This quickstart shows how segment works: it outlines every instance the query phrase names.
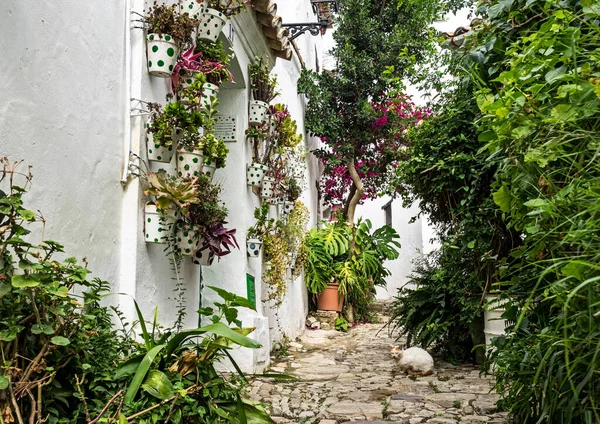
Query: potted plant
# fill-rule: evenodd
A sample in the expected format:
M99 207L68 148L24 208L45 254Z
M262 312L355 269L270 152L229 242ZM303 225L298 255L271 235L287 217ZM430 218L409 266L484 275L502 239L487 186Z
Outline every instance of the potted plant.
M238 14L245 9L249 0L207 0L207 7L202 8L199 17L198 38L209 41L215 42L219 35L228 18Z
M146 242L155 243L167 243L169 234L171 234L176 215L180 214L193 204L199 203L199 199L197 195L198 183L196 178L188 179L185 180L168 175L163 169L156 173L147 173L146 178L150 187L144 191L145 195L154 197L154 202L146 204L144 211L145 213L145 236Z
M247 254L249 257L256 258L260 256L261 249L265 236L272 231L276 220L269 218L269 208L268 204L264 204L254 210L254 218L256 219L256 223L247 230Z
M203 8L207 6L206 0L183 0L179 5L179 10L181 14L187 14L190 18L198 19Z
M227 67L230 63L233 54L229 55L226 52L222 42L218 40L215 42L211 42L197 38L196 45L194 51L195 54L200 54L205 67L204 72L207 78L207 82L217 87L217 89L224 82L234 82L233 76Z
M279 94L276 90L277 84L277 80L276 76L271 76L267 60L261 57L256 57L253 63L249 67L250 86L253 100L250 101L249 110L249 121L251 124L266 123L266 118L269 103Z
M223 221L224 222L219 222L206 228L203 235L203 240L200 248L196 253L196 260L199 265L211 265L215 257L220 261L220 258L229 254L233 247L240 249L235 236L236 230L234 229L228 229L223 225L228 223Z
M204 237L207 228L225 220L228 212L226 206L220 201L221 186L213 184L207 176L201 175L197 177L197 190L196 194L199 201L188 206L180 216L177 226L178 230L176 236L179 251L184 255L189 256L194 255L198 250L200 244Z
M198 24L197 20L192 18L188 15L178 13L176 5L167 6L163 4L159 5L155 0L154 5L149 8L143 20L148 28L147 43L148 71L151 75L166 78L170 77L174 69L181 46L191 45L193 41L192 34Z
M225 145L224 141L214 136L214 134L208 133L202 139L202 149L204 161L201 172L212 180L212 178L216 169L224 168L229 150Z

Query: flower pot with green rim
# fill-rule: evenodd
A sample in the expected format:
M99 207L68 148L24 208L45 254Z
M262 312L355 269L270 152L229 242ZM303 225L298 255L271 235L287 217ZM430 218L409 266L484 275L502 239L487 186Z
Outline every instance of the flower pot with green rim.
M226 22L227 18L224 13L215 9L205 7L201 9L198 17L199 21L198 32L197 37L203 40L215 42Z
M192 260L194 264L204 266L210 266L214 260L215 255L210 255L210 252L207 250L201 250L203 251L198 250L195 254Z
M207 5L205 1L185 0L179 4L179 12L182 14L186 13L191 17L189 18L199 19L200 13Z
M254 100L249 101L249 123L265 123L267 120L268 104L262 101Z
M201 169L202 174L203 174L209 178L211 181L217 168L216 162L212 162L208 164L204 163Z
M256 239L252 238L247 240L247 253L248 257L255 258L261 257L260 256L261 249L262 245L262 241L260 239Z
M172 230L175 220L174 212L170 211L168 212L166 217L163 218L159 212L155 204L149 203L145 205L144 211L145 237L146 242L163 244L167 243L169 234Z
M263 179L261 191L261 197L264 199L269 199L273 198L276 179L273 177L265 176Z
M198 249L200 241L200 227L195 225L187 224L179 221L176 225L177 230L176 233L176 240L178 249L182 255L187 256L191 256L195 254Z
M177 173L179 177L183 177L198 176L202 169L204 162L203 152L201 150L189 149L183 150L177 150Z
M148 69L150 75L165 78L170 77L176 63L179 51L177 44L172 36L165 34L148 34L147 39L147 47Z
M328 284L327 288L318 296L317 305L318 310L330 311L334 311L341 312L343 308L344 296L339 293L337 284Z
M219 90L219 86L215 84L211 83L204 83L202 87L202 95L200 101L200 105L205 108L208 108L211 104L211 97L218 97Z
M260 187L266 172L266 166L258 163L251 163L247 165L247 185L254 187Z
M146 142L147 148L147 156L150 161L158 162L163 163L170 163L174 155L176 148L176 143L169 146L161 146L160 144L154 143L153 138L153 133L147 132ZM147 123L146 127L147 128L151 125Z

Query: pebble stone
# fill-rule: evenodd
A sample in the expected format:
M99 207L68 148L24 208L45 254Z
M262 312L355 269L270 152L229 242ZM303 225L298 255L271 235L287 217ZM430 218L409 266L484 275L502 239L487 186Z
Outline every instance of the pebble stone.
M436 359L436 368L433 376L411 378L398 370L395 363L389 356L389 344L397 344L384 327L386 315L379 315L383 323L358 325L346 333L323 329L309 330L289 345L288 357L272 358L271 369L298 377L295 381L282 380L278 381L257 377L251 382L249 393L252 400L262 402L278 424L340 424L350 422L354 424L417 423L445 424L467 423L508 424L507 414L496 411L495 404L499 398L497 394L491 392L493 381L491 376L480 374L478 367L470 364L454 365Z

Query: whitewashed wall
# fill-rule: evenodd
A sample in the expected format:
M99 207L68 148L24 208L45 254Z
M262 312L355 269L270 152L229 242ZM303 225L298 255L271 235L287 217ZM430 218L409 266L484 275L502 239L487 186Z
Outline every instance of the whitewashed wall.
M430 249L428 239L424 238L424 231L430 230L425 219L418 218L414 223L410 222L412 218L417 216L419 211L416 205L406 208L402 206L401 200L393 200L392 205L392 226L400 236L401 249L399 251L400 255L398 259L386 262L385 266L390 270L391 274L386 280L387 288L377 288L377 298L384 299L395 296L399 288L403 287L408 284L408 279L414 267L413 261L423 254L424 249ZM390 198L382 198L372 201L368 201L358 207L356 216L365 219L370 219L375 229L385 225L385 211L381 208L389 202Z
M67 254L81 259L86 256L93 275L116 283L119 275L121 202L123 191L119 182L122 163L122 149L126 111L125 55L126 9L122 0L80 2L72 0L56 2L42 2L30 0L1 0L0 5L0 49L2 56L0 72L0 155L15 160L24 160L23 171L31 164L34 176L32 189L25 199L30 209L41 210L47 221L45 237L65 244ZM31 235L31 241L39 242L40 231Z
M176 317L176 299L174 273L162 245L146 244L143 235L144 181L131 175L124 186L120 182L131 152L145 159L144 116L129 117L130 107L144 105L138 102L130 103L130 98L163 103L170 86L168 80L151 77L147 74L144 32L140 29L131 29L129 10L143 14L149 0L112 0L99 3L63 0L58 3L41 3L28 0L3 0L0 4L0 46L4 60L0 73L0 154L24 160L35 168L34 188L28 197L35 209L41 209L48 220L45 236L65 243L69 254L87 258L95 275L112 282L115 292L127 293L116 300L132 322L135 318L132 298L136 299L147 318L158 306L160 322L165 326L172 325ZM246 258L245 243L247 230L253 223L253 211L260 201L245 184L245 165L252 157L244 135L247 124L247 106L250 95L247 80L248 65L255 55L266 55L275 63L251 10L231 20L234 37L227 25L220 38L235 51L236 59L233 68L237 83L224 85L219 96L221 113L238 116L237 142L228 144L230 151L225 169L216 171L215 180L223 185L223 199L229 209L229 226L237 229L237 240L242 248L209 267L201 268L186 261L182 268L187 304L186 328L198 326L197 310L200 302L210 304L215 298L208 289L201 290L201 284L222 287L243 296L247 295L246 274L255 275L256 281L257 312L246 311L241 315L244 325L257 327L252 336L263 344L263 349L252 351L241 349L234 355L245 371L260 371L268 364L271 345L285 335L293 338L303 331L307 307L307 294L301 278L289 282L288 295L276 311L260 301L266 297L260 279L262 270L260 260ZM301 63L295 58L291 61L277 60L274 71L279 77L281 95L274 101L288 104L293 117L298 121L300 131L304 131L304 100L297 95L296 86ZM309 2L280 1L278 14L287 22L315 21ZM307 67L314 67L320 51L321 38L304 35L297 41ZM311 163L307 176L307 191L302 198L311 211L311 224L316 223L315 163ZM173 171L174 163L164 167ZM134 159L144 169L144 163Z

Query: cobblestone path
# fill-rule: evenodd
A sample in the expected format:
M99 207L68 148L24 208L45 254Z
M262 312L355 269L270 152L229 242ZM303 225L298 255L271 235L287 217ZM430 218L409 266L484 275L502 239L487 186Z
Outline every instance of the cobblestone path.
M490 394L491 378L479 375L479 369L471 365L455 366L437 360L435 373L429 377L410 378L397 370L394 362L389 356L389 344L393 342L385 330L378 332L384 324L364 324L352 329L347 333L321 330L309 330L295 342L291 343L286 356L272 359L271 370L297 376L297 381L288 382L258 379L252 383L251 394L254 399L265 403L271 410L272 415L277 423L306 423L334 424L347 422L380 424L389 423L453 423L470 424L481 423L498 424L507 422L506 415L494 412L497 395Z

